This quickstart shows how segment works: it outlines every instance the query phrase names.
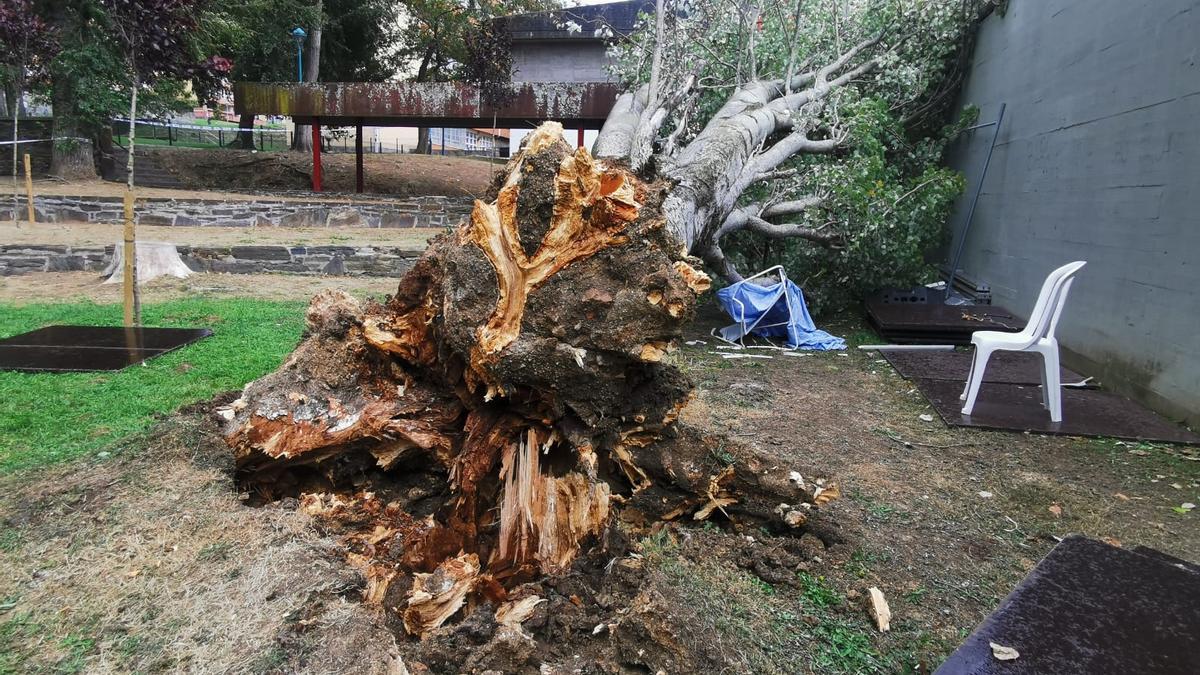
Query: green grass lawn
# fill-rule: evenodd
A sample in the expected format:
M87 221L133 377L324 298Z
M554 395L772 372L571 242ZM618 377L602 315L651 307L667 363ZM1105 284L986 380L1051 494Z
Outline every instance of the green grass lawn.
M0 371L0 473L63 461L101 449L115 441L148 428L156 416L169 413L186 404L210 398L217 393L241 388L244 384L276 368L297 343L303 327L304 302L276 302L242 299L185 299L143 307L145 326L213 328L214 336L141 364L113 373L32 374ZM120 325L122 313L119 305L99 305L88 302L15 306L0 303L0 338L53 324Z

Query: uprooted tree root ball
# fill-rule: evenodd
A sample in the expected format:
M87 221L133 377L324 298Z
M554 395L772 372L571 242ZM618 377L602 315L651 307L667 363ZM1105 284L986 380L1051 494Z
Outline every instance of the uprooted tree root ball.
M816 488L785 467L769 465L748 449L674 422L693 394L690 380L666 359L709 281L664 225L660 209L666 186L643 182L620 166L601 161L564 143L559 124L545 123L530 136L524 151L510 162L488 201L477 201L469 221L437 239L386 302L361 304L346 294L326 291L311 302L306 339L279 370L247 386L241 398L224 411L240 477L259 502L299 496L301 507L346 540L349 561L365 575L364 599L377 604L407 633L421 637L490 605L494 623L522 636L521 623L537 611L542 599L529 593L529 582L560 577L587 558L611 560L625 553L628 534L648 531L664 521L720 520L729 527L799 534L815 508L836 495L836 487Z

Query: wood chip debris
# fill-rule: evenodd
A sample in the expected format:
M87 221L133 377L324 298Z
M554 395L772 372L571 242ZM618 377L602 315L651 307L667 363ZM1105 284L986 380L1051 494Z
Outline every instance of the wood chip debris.
M1007 661L1016 660L1020 655L1018 651L1014 648L1000 645L994 642L989 642L993 657L1000 661Z
M870 607L873 618L880 632L886 632L890 631L890 622L892 615L889 605L884 595L880 589L876 587L872 587L868 590L870 601Z
M521 624L532 615L538 604L545 603L547 599L534 595L517 600L506 602L500 605L495 614L495 619L498 624L521 630Z

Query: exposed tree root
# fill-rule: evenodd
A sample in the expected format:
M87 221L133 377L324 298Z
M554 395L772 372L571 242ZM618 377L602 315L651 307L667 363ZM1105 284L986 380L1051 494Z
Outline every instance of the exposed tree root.
M558 124L547 123L534 132L489 201L477 201L470 221L436 241L386 302L361 304L343 293L327 292L312 300L304 342L278 371L251 384L227 411L227 434L243 481L263 500L303 494L302 508L347 539L351 560L366 577L365 598L399 615L407 632L423 635L484 600L509 609L495 619L519 635L521 619L537 603L508 593L524 581L566 570L588 545L603 546L616 512L628 527L646 527L661 520L718 518L779 531L790 529L784 513L813 509L814 496L778 469L760 465L752 453L726 444L716 464L718 443L674 422L693 392L691 382L666 359L708 281L662 224L663 186L644 183L622 168L567 147Z

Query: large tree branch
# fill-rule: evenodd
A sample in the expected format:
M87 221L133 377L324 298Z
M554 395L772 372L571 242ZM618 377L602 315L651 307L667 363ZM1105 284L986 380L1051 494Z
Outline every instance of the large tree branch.
M793 223L773 223L757 216L749 216L743 228L773 239L794 238L800 238L815 242L828 247L837 248L841 243L841 237L838 233L817 228L813 228Z
M726 280L731 283L735 283L743 280L742 276L728 259L718 244L714 242L701 252L700 256L705 263L715 270Z
M649 91L648 85L643 85L634 91L626 92L620 95L611 110L593 146L593 153L595 157L614 159L629 157L634 136L648 101Z
M657 97L658 103L643 110L640 119L632 137L629 155L630 169L637 173L645 167L653 153L654 142L667 118L692 92L696 82L696 74L688 76L678 88L668 96L664 96L660 93Z
M746 171L749 182L756 180L759 175L772 171L792 157L801 153L827 153L835 151L845 143L845 135L839 135L829 139L811 140L807 135L807 131L796 131L777 142L768 149L756 156L752 161L748 163Z
M768 206L759 211L758 216L765 218L769 218L797 214L809 209L815 208L825 203L825 197L817 195L810 195L799 199L784 201L775 203Z

